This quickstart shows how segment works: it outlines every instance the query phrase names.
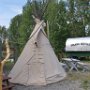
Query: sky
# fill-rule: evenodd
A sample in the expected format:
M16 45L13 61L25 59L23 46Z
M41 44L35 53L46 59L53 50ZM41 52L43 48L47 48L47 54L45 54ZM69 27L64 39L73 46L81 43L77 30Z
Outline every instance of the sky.
M15 16L22 13L22 9L25 4L26 4L27 0L0 0L0 25L2 26L6 26L4 27L8 28L10 24L10 20ZM63 0L65 1L67 0Z
M22 9L25 4L26 4L27 0L0 0L0 25L2 26L6 26L6 28L8 28L10 24L10 20L15 16L18 14L21 14L22 13Z

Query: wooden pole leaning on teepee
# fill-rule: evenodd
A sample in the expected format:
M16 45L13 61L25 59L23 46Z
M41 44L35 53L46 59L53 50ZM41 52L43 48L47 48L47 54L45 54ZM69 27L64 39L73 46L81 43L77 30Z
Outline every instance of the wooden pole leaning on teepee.
M49 23L47 19L47 35L49 40L49 31L50 33L49 28Z
M6 52L6 58L5 56L4 60L0 61L0 90L2 90L2 85L3 73L3 67L10 55L10 49L8 41L8 39L5 40Z

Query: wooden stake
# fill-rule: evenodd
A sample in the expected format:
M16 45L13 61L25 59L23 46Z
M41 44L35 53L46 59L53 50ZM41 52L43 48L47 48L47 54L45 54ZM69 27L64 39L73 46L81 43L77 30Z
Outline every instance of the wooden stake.
M0 61L0 90L2 90L2 65Z
M0 62L0 90L2 90L2 82L3 76L2 78L3 74L3 67L10 55L10 50L8 42L8 39L5 40L6 52L6 56L4 60Z
M47 34L49 40L49 23L47 19Z

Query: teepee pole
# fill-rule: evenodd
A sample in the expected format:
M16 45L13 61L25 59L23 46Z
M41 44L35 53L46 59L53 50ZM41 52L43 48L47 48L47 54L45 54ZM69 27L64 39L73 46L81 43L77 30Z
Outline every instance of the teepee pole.
M49 40L49 23L47 19L47 34Z
M4 60L0 62L0 90L2 90L2 82L3 76L2 78L3 74L3 67L10 55L10 50L8 42L8 39L5 40L6 52L6 56Z

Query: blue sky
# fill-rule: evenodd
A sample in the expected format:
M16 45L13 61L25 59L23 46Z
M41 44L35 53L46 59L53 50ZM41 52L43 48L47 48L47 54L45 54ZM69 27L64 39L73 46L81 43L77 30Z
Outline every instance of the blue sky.
M7 27L8 28L10 24L10 20L16 15L22 13L22 7L24 6L27 1L28 0L0 0L0 25L2 25L3 27L3 25Z

